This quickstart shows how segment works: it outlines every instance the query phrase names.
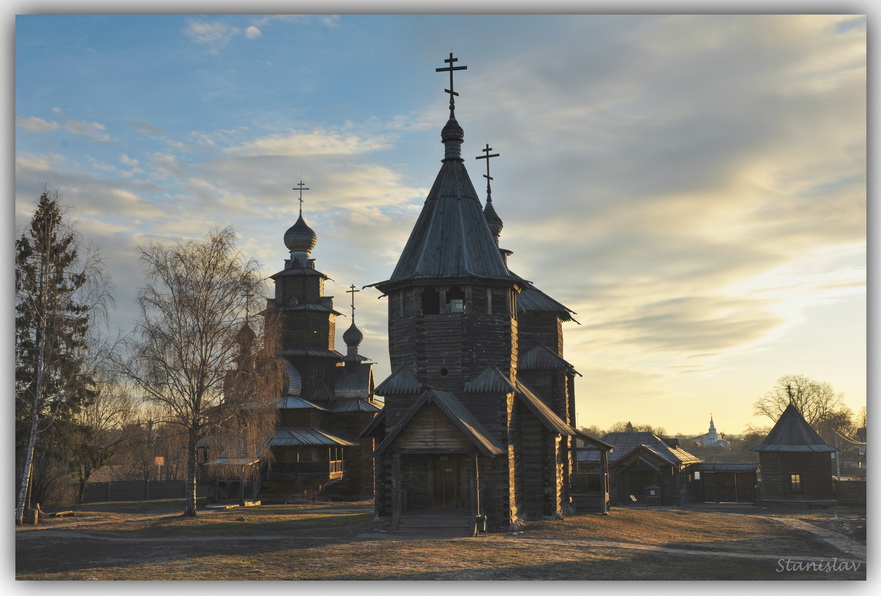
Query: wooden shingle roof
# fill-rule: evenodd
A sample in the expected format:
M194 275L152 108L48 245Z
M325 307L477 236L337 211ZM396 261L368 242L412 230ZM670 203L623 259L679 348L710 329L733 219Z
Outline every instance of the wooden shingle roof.
M517 390L515 394L527 407L544 425L550 431L566 436L575 436L579 433L564 421L546 404L526 386L518 380L516 383Z
M571 316L576 313L534 286L531 282L524 280L525 289L518 294L517 301L518 312L524 313L531 312L544 312L555 313L565 322L572 321L581 324Z
M580 376L570 363L542 344L537 344L523 355L518 362L518 368L521 370L541 370L570 369Z
M384 396L402 394L414 394L421 393L426 387L418 379L411 370L405 367L401 367L376 387L374 391L375 394Z
M516 391L516 387L511 382L497 367L491 365L486 368L473 379L464 383L463 390L467 393L494 393L499 392L504 393Z
M276 429L275 433L269 441L269 446L327 446L350 447L358 445L358 443L314 428L284 428L280 429Z
M610 464L624 457L631 452L642 447L648 447L650 451L656 453L663 459L674 465L690 464L700 462L699 458L679 447L673 447L652 432L613 432L604 436L602 440L615 448L609 459ZM590 459L591 455L588 451L585 456Z
M401 282L434 279L485 279L509 282L517 281L508 271L484 216L481 203L461 159L445 159L396 266L389 280L373 284L382 291Z
M762 443L752 448L751 451L764 452L801 452L830 453L838 451L835 447L829 446L806 421L794 404L790 403L783 412L775 425Z

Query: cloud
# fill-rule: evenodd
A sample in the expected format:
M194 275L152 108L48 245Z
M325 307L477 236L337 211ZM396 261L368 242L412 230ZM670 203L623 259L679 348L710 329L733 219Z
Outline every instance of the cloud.
M59 129L58 123L44 120L36 117L16 117L16 126L20 127L30 134L44 134L49 132L53 132Z
M512 249L511 268L574 310L581 325L567 326L566 355L589 380L589 393L650 406L650 396L698 399L670 379L723 373L734 358L756 357L789 331L812 320L812 309L866 294L866 31L862 17L737 16L597 16L580 18L495 18L479 37L481 51L459 56L470 69L456 75L457 115L465 130L464 157L479 195L484 195L483 162L473 161L486 141L502 156L492 162L494 206L505 223L501 246ZM68 131L121 147L95 147L91 155L37 145L53 123L23 116L16 122L34 148L16 154L16 195L30 197L44 178L59 188L102 238L128 235L132 241L200 236L212 227L234 223L244 246L275 272L287 256L281 238L298 214L294 186L301 176L308 185L304 215L319 237L315 253L319 268L340 281L339 296L349 283L374 283L390 273L425 198L442 153L437 134L447 118L446 97L440 90L431 101L417 91L364 98L364 79L385 85L391 48L418 37L417 54L436 37L440 18L465 24L460 31L480 31L479 17L413 18L400 39L377 45L369 60L336 39L340 22L357 34L370 30L349 17L259 16L189 18L185 39L215 53L244 38L268 47L285 22L322 29L302 55L323 68L301 88L235 105L252 90L239 70L258 63L246 56L212 69L206 60L199 74L211 83L205 105L231 106L230 116L205 125L188 118L185 128L132 110L128 129L69 119ZM359 327L374 329L377 343L384 333L385 305L374 293L359 294ZM297 73L298 62L278 52L247 76ZM384 361L386 347L380 344L370 353L364 354ZM358 60L358 73L337 66ZM318 103L331 96L335 112Z
M66 130L74 134L86 137L97 142L104 143L108 142L112 139L109 134L105 132L106 127L100 123L75 120L67 120L64 125Z
M225 149L225 154L236 157L301 156L334 155L338 156L359 154L388 148L390 144L387 138L374 136L364 137L353 134L316 129L310 132L293 132L271 135L259 138Z
M62 155L54 153L44 154L21 153L16 155L15 165L17 177L26 175L28 172L40 175L51 172L68 162L68 158Z
M194 42L203 45L207 46L213 51L217 51L228 45L232 39L241 33L240 29L219 21L209 22L194 20L188 20L183 33Z
M136 120L128 120L126 123L134 127L142 133L147 134L155 135L156 134L163 134L166 132L164 130L151 124Z

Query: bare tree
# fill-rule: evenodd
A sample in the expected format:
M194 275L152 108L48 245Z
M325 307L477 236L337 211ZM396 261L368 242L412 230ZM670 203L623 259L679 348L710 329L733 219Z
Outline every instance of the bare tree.
M252 295L256 294L261 282L256 261L245 259L235 248L235 235L231 228L209 233L206 239L181 242L169 245L154 244L140 249L141 259L145 267L147 283L139 292L140 318L136 338L131 342L130 359L122 364L129 376L144 393L146 398L161 404L169 420L180 426L186 438L186 497L185 516L196 516L196 486L198 445L217 422L216 411L224 403L224 384L239 352L236 337L247 317Z
M240 499L244 500L245 485L251 483L255 496L259 489L261 468L271 462L270 440L274 433L278 418L278 401L283 392L284 372L278 356L279 335L280 331L278 317L272 313L264 313L263 321L255 321L259 332L254 332L249 322L244 325L236 338L239 348L233 368L228 371L224 391L224 402L215 413L217 421L205 442L208 462L217 462L210 466L213 476L239 481Z
M135 404L130 391L119 383L115 383L106 377L98 386L95 398L88 403L74 415L69 426L69 444L68 467L78 484L78 493L77 502L81 504L85 489L93 474L110 463L115 454L127 440L124 430L133 420L135 412Z
M778 379L773 389L757 400L754 404L754 414L763 415L776 422L790 402L797 408L808 423L827 441L834 441L835 428L850 428L852 412L843 402L844 394L835 392L831 385L827 382L816 381L803 375L785 375Z
M667 434L665 429L659 426L657 427L646 424L637 424L635 425L628 421L627 422L621 421L612 425L605 433L618 432L650 432L659 437L663 437Z
M15 335L15 356L16 438L20 480L16 508L16 522L22 523L27 505L31 502L30 489L35 470L35 455L39 453L38 439L59 420L68 420L77 409L94 397L94 380L87 364L93 346L88 333L97 316L106 315L106 309L112 300L109 294L109 282L96 249L83 244L78 234L65 220L58 193L51 193L44 187L28 229L16 240L15 298L16 304ZM48 450L57 452L56 445L47 445Z

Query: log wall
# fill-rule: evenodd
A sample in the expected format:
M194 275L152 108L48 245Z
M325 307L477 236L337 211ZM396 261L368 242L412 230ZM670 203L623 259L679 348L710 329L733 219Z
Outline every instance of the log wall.
M770 501L831 500L835 499L833 484L833 471L830 453L798 453L776 452L759 452L761 475L761 501ZM791 489L790 474L798 474L801 478L801 491L795 492Z

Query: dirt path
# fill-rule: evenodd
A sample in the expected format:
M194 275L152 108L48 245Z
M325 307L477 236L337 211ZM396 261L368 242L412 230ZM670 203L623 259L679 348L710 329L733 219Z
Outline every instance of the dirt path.
M770 519L791 529L800 530L810 533L821 540L843 552L847 553L860 561L865 562L867 557L867 551L866 546L839 533L819 527L806 521L792 518L767 517Z
M782 558L778 555L711 550L688 549L630 542L603 540L534 538L507 534L496 534L480 538L461 538L444 540L475 540L491 542L508 547L527 549L536 544L583 547L593 549L613 549L714 558L778 561ZM128 537L97 535L79 531L52 530L25 531L17 534L18 539L46 538L79 539L124 543L203 543L224 541L251 542L282 541L286 540L335 541L335 537L290 535L252 535L151 537ZM770 518L792 529L808 532L841 551L850 554L857 562L866 563L866 550L864 546L843 536L799 520ZM436 538L430 535L401 537L393 534L373 533L361 533L358 538L366 540L415 540ZM828 561L829 557L798 556L798 560L819 562Z

